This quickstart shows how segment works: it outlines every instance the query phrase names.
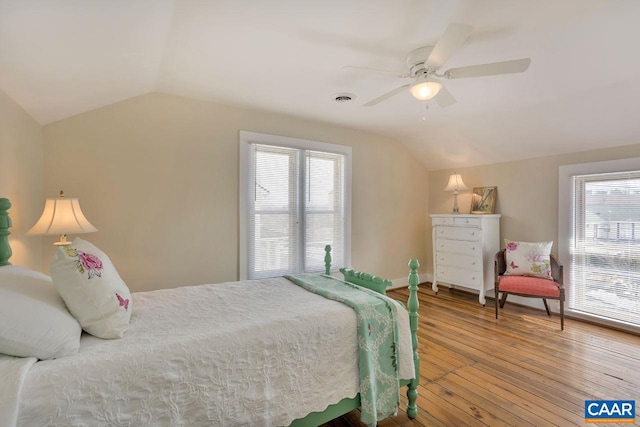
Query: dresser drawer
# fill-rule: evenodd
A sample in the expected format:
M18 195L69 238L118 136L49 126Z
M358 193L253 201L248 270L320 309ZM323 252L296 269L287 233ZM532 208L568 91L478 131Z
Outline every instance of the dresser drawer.
M482 247L481 242L475 241L452 240L441 238L436 240L435 247L437 253L443 252L447 252L465 255L474 255L480 257L482 256Z
M450 217L432 217L432 226L441 225L454 225L454 218Z
M482 233L480 228L470 227L437 226L436 231L436 237L441 238L461 240L474 241L479 241Z
M449 266L455 268L461 268L476 271L482 272L483 265L482 256L475 256L463 255L452 253L438 252L436 256L436 261L438 266Z
M474 289L480 289L483 282L483 276L482 272L475 271L452 267L444 266L438 266L436 269L438 281L454 284L459 284Z
M460 218L453 218L454 222L454 225L459 226L478 226L478 228L481 224L481 218L480 218L458 217Z

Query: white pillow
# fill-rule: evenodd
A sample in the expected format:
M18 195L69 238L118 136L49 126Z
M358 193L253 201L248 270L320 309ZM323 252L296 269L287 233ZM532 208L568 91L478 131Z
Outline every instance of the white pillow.
M85 331L97 337L108 339L121 338L128 328L132 306L130 291L119 275L107 255L92 244L77 237L71 245L59 247L51 264L51 275L55 285L70 311Z
M82 330L80 326L67 309L64 302L56 290L49 276L39 272L18 266L0 266L0 353L21 357L35 357L39 359L51 359L74 355L78 352Z
M514 275L540 277L547 279L552 279L550 263L550 253L554 242L521 242L505 239L506 248L505 253L506 268L505 275Z

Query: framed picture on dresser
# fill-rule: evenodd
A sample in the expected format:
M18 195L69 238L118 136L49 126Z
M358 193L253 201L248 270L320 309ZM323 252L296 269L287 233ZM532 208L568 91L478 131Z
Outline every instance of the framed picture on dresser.
M495 209L495 204L497 193L497 187L493 186L494 187L477 187L473 188L470 213L474 214L493 214Z

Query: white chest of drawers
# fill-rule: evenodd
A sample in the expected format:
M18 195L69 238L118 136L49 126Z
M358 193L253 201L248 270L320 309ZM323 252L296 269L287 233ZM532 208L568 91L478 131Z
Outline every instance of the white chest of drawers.
M434 267L432 290L437 293L439 282L454 286L458 286L479 291L479 302L485 306L485 294L488 290L493 288L494 274L494 256L500 249L499 226L500 214L485 215L431 214Z

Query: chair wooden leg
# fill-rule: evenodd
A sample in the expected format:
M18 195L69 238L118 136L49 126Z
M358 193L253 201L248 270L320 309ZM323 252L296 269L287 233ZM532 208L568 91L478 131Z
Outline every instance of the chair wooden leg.
M500 308L503 308L507 299L508 294L504 292L503 291L502 299L501 297L500 304Z
M564 301L561 300L560 303L560 308L561 326L561 330L564 330Z
M497 320L498 318L498 313L499 295L499 291L497 286L496 285L494 289L495 293L495 299L494 297L495 306L495 316Z
M549 317L550 316L551 316L550 310L546 299L543 298L543 302L547 313Z

